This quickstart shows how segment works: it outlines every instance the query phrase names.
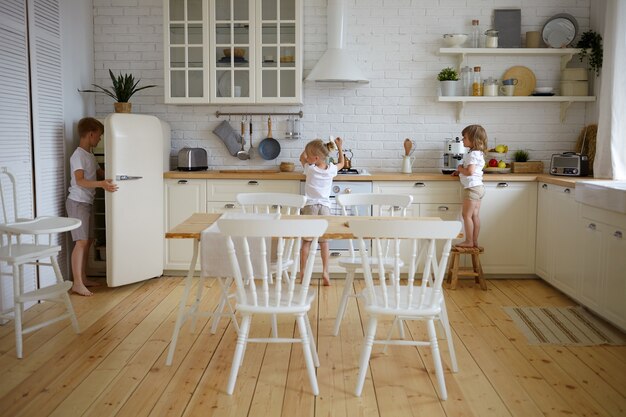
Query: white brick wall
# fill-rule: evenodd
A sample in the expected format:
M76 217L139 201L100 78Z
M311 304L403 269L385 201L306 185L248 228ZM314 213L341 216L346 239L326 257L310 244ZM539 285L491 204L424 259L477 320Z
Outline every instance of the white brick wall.
M317 84L305 82L303 106L274 107L262 106L180 106L163 104L163 51L162 0L94 0L95 83L109 85L108 69L125 72L130 71L141 80L141 85L155 84L159 87L142 91L133 98L133 112L157 115L172 126L172 156L183 146L199 146L207 149L211 166L227 168L271 168L286 160L296 161L306 142L316 137L341 136L354 153L353 166L382 171L399 171L403 138L408 137L417 142L415 171L435 171L442 166L442 151L445 138L459 136L463 127L474 122L487 128L490 146L500 143L509 145L510 149L528 148L532 159L542 159L547 167L551 153L573 150L579 132L585 122L587 111L585 103L575 103L570 106L564 123L560 123L560 106L556 103L474 103L466 106L463 121L456 123L456 104L437 102L437 74L442 67L456 65L456 57L437 55L443 33L468 32L471 19L479 17L483 31L491 26L494 8L522 8L522 32L540 30L547 19L557 13L570 13L576 17L581 32L589 28L590 0L347 0L348 16L347 44L371 81L365 85ZM212 132L217 122L214 111L300 111L304 112L302 123L303 139L295 141L280 138L286 127L284 117L274 120L274 136L281 139L282 153L275 161L265 161L258 157L249 161L241 161L229 155L221 142ZM484 75L500 79L504 71L512 65L524 65L532 69L537 78L537 85L558 87L559 57L470 57L469 66L481 65ZM326 0L305 0L304 43L305 75L326 48ZM265 119L258 116L255 120L254 144L258 143L266 134ZM111 99L99 95L96 106L99 116L112 111ZM570 65L579 64L576 56Z

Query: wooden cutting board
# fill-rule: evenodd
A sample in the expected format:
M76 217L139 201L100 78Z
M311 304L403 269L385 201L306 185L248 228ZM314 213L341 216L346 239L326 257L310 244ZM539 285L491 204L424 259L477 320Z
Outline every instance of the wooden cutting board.
M220 170L217 172L222 173L272 173L276 173L280 172L280 171L276 169L268 170L255 170L243 169L241 170Z

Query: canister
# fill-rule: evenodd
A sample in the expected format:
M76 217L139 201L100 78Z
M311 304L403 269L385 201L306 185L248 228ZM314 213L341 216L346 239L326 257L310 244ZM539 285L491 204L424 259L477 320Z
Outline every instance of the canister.
M497 48L498 46L498 31L494 29L490 29L486 31L485 32L485 47L488 48Z
M496 80L491 77L489 77L484 81L483 90L483 95L486 96L498 96L498 85L497 80Z
M561 81L560 86L560 95L565 96L588 96L588 81Z

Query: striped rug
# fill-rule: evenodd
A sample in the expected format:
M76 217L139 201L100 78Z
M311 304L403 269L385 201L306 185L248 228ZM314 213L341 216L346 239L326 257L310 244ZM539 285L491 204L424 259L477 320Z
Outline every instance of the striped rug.
M606 344L613 345L621 345L626 344L626 336L622 333L592 315L581 307L504 307L504 309L528 340L530 344L545 344L586 346Z

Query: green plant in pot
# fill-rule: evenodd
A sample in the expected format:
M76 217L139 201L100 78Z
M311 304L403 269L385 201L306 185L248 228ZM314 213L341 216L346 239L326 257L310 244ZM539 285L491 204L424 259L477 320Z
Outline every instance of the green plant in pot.
M529 152L523 149L519 149L514 152L513 156L513 160L515 160L511 163L512 173L543 173L543 161L529 161Z
M112 87L110 90L99 85L91 84L99 90L77 90L80 92L103 93L113 98L116 102L114 103L115 111L121 113L130 113L131 107L130 98L137 92L149 88L155 87L157 85L151 85L138 87L140 80L136 80L132 74L127 74L115 76L109 68L109 74L112 81Z
M586 56L588 59L588 64L590 69L599 75L600 69L602 67L603 55L602 36L593 30L588 30L581 35L581 37L576 46L578 48L582 48L582 50L579 54L579 58L581 63Z
M458 73L456 69L450 67L446 67L440 71L437 77L441 84L441 96L456 96L456 91L458 79Z

